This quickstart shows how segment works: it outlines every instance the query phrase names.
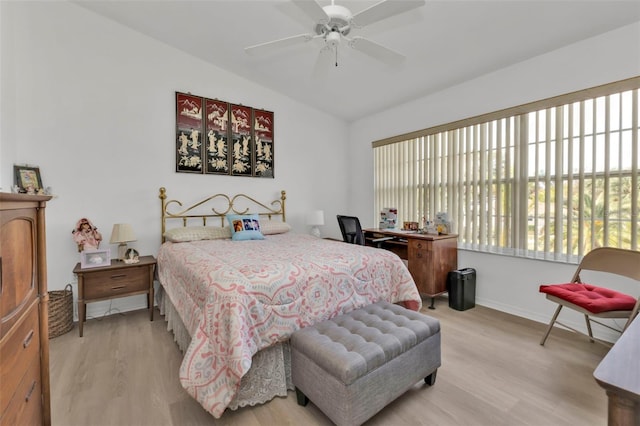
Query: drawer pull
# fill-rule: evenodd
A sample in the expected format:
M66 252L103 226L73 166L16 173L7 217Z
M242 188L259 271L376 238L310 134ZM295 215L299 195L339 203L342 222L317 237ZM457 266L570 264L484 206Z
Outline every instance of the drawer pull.
M34 331L32 330L30 330L23 342L23 348L25 348L26 349L30 344L32 340L34 335Z
M417 246L418 249L421 249L422 247L422 243L418 243Z
M421 252L417 252L416 255L417 258L422 258L422 254Z
M119 274L115 275L113 275L112 274L111 279L116 279L123 278L127 276L126 274Z
M113 290L119 290L127 287L125 286L127 285L122 285L120 286L116 286L110 288Z
M37 382L34 380L28 392L25 397L25 402L29 402L29 400L31 397L35 389L36 385Z

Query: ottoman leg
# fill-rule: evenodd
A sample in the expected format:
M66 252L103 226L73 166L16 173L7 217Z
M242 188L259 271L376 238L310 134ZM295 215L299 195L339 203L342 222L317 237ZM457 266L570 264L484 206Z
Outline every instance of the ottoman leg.
M428 376L424 378L425 383L430 386L434 385L436 380L437 370L435 370Z
M305 406L307 405L309 400L308 399L305 394L296 387L295 389L296 393L297 401L298 405Z

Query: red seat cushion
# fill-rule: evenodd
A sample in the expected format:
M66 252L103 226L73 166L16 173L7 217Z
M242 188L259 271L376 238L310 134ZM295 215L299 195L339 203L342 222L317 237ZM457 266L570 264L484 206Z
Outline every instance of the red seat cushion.
M629 295L606 288L596 286L584 283L566 283L564 284L541 285L539 291L562 299L574 304L595 314L610 311L617 311L632 310L636 304L636 299Z

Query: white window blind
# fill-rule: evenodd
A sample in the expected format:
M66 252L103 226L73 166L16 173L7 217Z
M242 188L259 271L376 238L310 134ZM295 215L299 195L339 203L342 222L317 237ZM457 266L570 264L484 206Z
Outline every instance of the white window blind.
M639 157L638 138L640 115L638 92L640 77L522 106L374 143L374 200L376 213L386 207L397 207L399 222L434 219L437 212L447 212L459 237L459 246L470 249L573 262L594 247L607 246L638 249L640 182L638 176Z

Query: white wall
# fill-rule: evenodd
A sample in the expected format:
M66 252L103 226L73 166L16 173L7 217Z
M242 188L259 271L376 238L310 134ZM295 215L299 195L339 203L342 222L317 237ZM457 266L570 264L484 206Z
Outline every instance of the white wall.
M246 193L265 201L278 198L282 189L287 191L287 220L297 232L309 232L303 218L309 210L323 209L328 219L322 233L339 236L339 228L331 220L348 201L343 183L346 179L347 124L339 120L217 68L67 2L2 2L0 6L2 23L0 184L6 192L13 183L13 164L34 164L40 167L44 186L51 186L56 196L47 206L48 283L51 290L63 288L75 279L72 270L79 258L70 234L79 217L89 217L103 234L102 248L109 247L115 255L117 246L108 245L112 224L120 222L132 223L138 239L133 245L142 254L156 254L160 243L160 213L159 186L166 186L169 195L189 202L217 192ZM174 172L175 90L275 111L275 179L186 174ZM115 300L112 307L125 310L144 306L144 297L138 297ZM109 307L107 302L88 305L88 315L100 315Z
M8 124L15 121L15 109L13 106L15 102L15 68L10 65L11 52L15 51L15 47L14 38L6 35L12 33L14 24L7 13L4 12L4 7L0 1L0 191L9 192L14 180L11 175L12 167L5 167L5 161L14 158L17 146L9 142L15 139L15 127Z
M75 278L71 272L78 258L70 233L78 217L88 216L104 232L104 247L116 248L108 244L112 223L126 222L133 224L139 240L132 244L143 254L156 254L160 236L158 188L165 185L171 195L193 200L204 194L216 192L242 192L277 196L282 188L288 191L288 220L298 232L307 232L303 217L310 209L325 209L324 235L339 236L335 214L344 213L360 215L365 226L374 225L371 141L640 74L640 23L542 56L359 121L350 125L201 61L66 2L0 2L0 186L6 192L13 182L13 163L39 165L45 186L52 186L57 197L47 207L49 289L61 289ZM267 179L179 174L174 172L175 90L271 110L275 113L276 179ZM458 266L477 268L477 303L545 322L554 309L537 291L539 283L570 279L574 266L461 251ZM112 307L124 310L143 307L142 296L115 300ZM107 303L89 305L88 315L101 315L108 307ZM638 292L621 282L620 289Z
M437 93L360 120L350 126L350 150L351 168L349 194L350 207L353 213L363 218L363 225L372 226L377 217L373 209L373 166L371 142L376 140L425 128L603 84L640 75L640 22L602 35L574 44ZM474 267L477 271L477 303L543 322L549 322L554 306L538 293L538 284L570 280L575 269L574 265L529 260L469 251L459 251L459 267ZM639 295L640 290L627 281L616 282L620 290ZM566 321L584 329L582 317L567 314Z

